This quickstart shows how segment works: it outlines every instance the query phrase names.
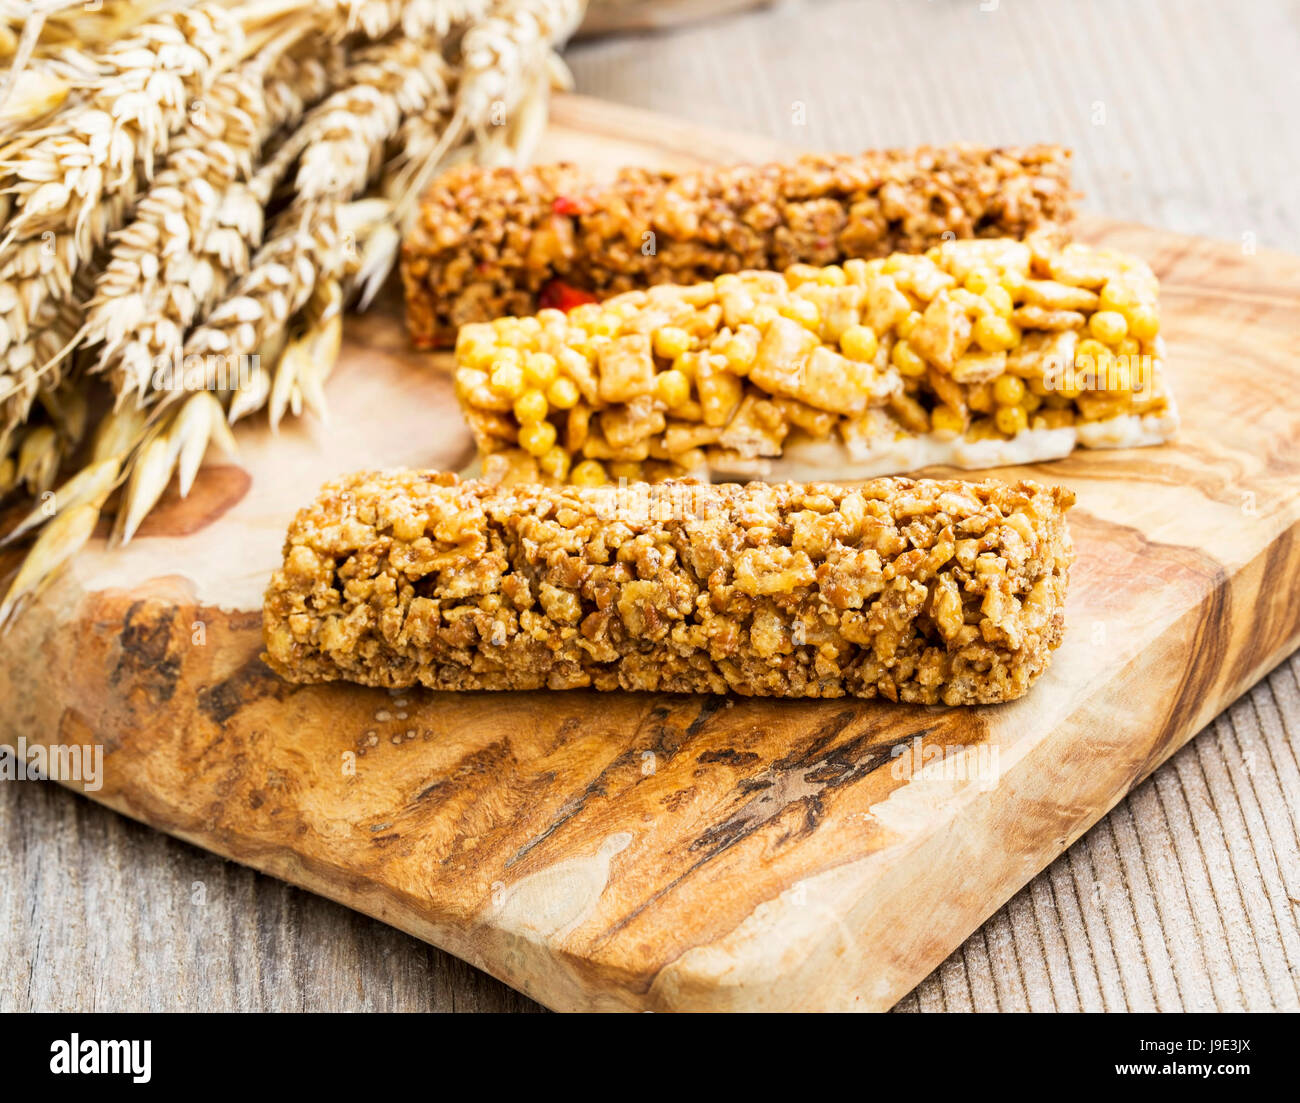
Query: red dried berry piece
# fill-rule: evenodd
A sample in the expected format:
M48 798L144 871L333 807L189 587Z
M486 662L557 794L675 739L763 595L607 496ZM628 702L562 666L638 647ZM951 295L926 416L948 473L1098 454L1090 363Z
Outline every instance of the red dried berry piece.
M559 279L552 279L541 287L538 300L540 309L557 309L566 313L582 304L598 302L597 297L589 292L575 287Z
M555 198L552 203L553 213L560 216L575 216L587 213L587 206L584 200L562 195Z

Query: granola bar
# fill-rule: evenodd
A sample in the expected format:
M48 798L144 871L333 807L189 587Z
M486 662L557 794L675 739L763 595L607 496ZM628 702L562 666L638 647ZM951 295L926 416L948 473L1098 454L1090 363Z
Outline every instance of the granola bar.
M943 463L966 469L1057 459L1077 447L1125 447L1165 442L1177 428L1176 409L1164 377L1155 276L1143 262L1118 252L1032 236L1028 239L951 240L928 251L818 268L799 264L781 273L746 271L688 287L659 286L576 308L464 326L457 341L456 393L479 450L485 475L595 486L618 478L865 478Z
M824 264L923 249L947 238L1021 236L1048 223L1066 225L1073 215L1068 152L1056 146L998 149L957 146L834 156L807 156L791 163L713 167L677 175L629 167L604 184L569 163L525 169L459 166L438 180L423 200L419 218L403 246L401 263L410 335L421 348L451 344L459 325L595 299L659 283L691 283L744 269L782 269L796 263Z
M893 701L954 705L1002 702L1023 695L1060 642L1072 546L1065 518L1073 493L1039 485L879 479L861 486L673 483L619 488L511 486L435 472L360 473L332 483L294 520L264 604L265 662L296 683L344 680L391 688L419 685L446 690L613 689L800 697L881 696Z

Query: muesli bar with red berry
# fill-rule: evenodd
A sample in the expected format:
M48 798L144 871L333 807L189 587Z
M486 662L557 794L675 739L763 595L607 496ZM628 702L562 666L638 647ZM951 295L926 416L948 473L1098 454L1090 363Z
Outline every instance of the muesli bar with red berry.
M787 163L714 167L676 174L627 167L605 182L568 163L522 169L461 166L440 177L423 200L419 218L403 245L401 265L410 335L421 348L450 345L460 325L552 307L564 310L633 289L666 283L689 284L748 269L784 269L795 264L825 265L924 250L947 239L977 237L1020 237L1048 226L1065 226L1074 215L1068 151L1054 145L996 149L956 145L847 155L809 155Z

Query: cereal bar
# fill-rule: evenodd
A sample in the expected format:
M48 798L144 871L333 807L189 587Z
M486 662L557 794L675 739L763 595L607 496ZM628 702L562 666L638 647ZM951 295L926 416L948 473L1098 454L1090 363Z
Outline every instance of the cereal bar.
M851 258L875 258L897 251L919 251L948 238L1020 236L1049 224L1066 225L1074 214L1067 151L1055 146L995 149L958 145L914 150L807 156L789 163L713 167L677 174L628 167L603 184L571 164L520 169L461 166L441 177L423 200L420 215L403 246L401 264L410 334L419 347L450 345L460 325L569 305L659 283L693 283L744 269L783 269L795 263L825 265Z
M507 485L434 472L361 473L332 483L294 520L264 604L265 662L293 682L351 681L373 686L463 690L614 689L795 697L881 696L893 701L954 705L1005 702L1024 694L1060 642L1072 546L1065 518L1073 493L1039 485L879 479L861 486L673 483L595 488Z
M1143 262L1116 251L1032 238L947 241L924 252L822 267L794 265L783 273L747 271L690 286L656 286L578 308L462 326L456 348L455 390L480 452L483 472L494 477L598 485L606 481L675 478L864 478L942 464L971 469L1059 458L1077 447L1125 447L1165 442L1178 425L1174 403L1164 377L1155 276Z

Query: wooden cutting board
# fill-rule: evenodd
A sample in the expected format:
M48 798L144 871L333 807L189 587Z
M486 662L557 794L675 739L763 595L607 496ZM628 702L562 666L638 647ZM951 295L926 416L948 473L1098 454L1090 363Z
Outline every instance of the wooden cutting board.
M345 354L327 389L334 419L244 429L239 460L211 462L186 501L169 494L127 548L109 552L99 538L0 644L4 740L104 746L104 785L92 798L169 833L352 906L455 953L554 1009L884 1009L894 1004L1004 902L1221 709L1300 643L1300 375L1300 259L1090 217L1082 236L1144 255L1161 277L1170 373L1185 419L1177 444L1149 450L1080 453L1053 464L1001 473L1063 482L1079 494L1072 521L1079 554L1068 602L1068 635L1050 670L1023 701L990 709L907 708L874 701L784 701L630 694L397 694L342 685L301 688L281 683L260 664L260 597L291 515L325 479L362 466L459 467L471 451L442 365L407 349L395 301L349 323ZM773 154L775 146L570 96L558 102L546 156L676 166Z

